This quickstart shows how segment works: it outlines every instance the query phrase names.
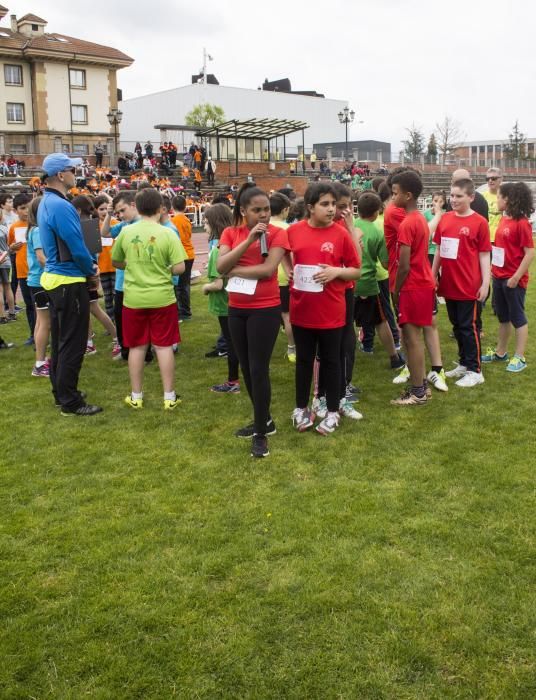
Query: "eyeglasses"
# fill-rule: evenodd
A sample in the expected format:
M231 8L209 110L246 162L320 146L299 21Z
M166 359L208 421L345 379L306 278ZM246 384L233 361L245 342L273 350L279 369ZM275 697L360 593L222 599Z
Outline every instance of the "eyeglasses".
M489 181L495 181L501 178L498 177L500 176L493 176L489 177L486 177L486 180Z

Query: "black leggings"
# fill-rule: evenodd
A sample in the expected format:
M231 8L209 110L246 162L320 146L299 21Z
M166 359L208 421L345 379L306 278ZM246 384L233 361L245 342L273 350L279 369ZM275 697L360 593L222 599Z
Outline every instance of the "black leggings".
M227 316L218 316L218 319L223 337L225 338L227 355L228 371L228 382L236 382L239 378L239 362L232 341L229 328L229 321Z
M339 380L340 390L340 394L339 398L344 398L346 394L346 386L352 382L352 378L355 361L356 336L354 324L354 309L355 301L353 288L345 290L346 316L345 325L342 329L340 352L340 376ZM326 379L321 361L320 363L319 374L319 396L326 396Z
M240 365L247 390L253 405L254 413L254 431L259 434L265 434L270 415L271 388L269 373L269 363L279 330L281 310L279 306L255 309L245 309L229 307L229 331Z
M318 347L318 353L322 370L328 410L332 412L338 411L340 401L341 349L344 327L329 329L312 329L292 325L296 348L296 407L301 408L306 408L309 402L314 360Z

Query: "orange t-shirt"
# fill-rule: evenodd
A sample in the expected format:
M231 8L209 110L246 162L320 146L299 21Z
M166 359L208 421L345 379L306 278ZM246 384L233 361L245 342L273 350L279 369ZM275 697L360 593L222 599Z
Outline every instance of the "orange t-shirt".
M178 213L170 219L179 232L180 238L187 255L190 260L195 258L195 251L191 240L192 232L192 226L190 221L186 215L182 213Z
M26 241L21 247L16 253L16 266L17 278L22 279L26 279L28 275L27 248ZM16 242L15 229L20 228L24 229L25 237L25 241L28 228L28 222L18 220L11 225L8 235L8 245L12 245Z
M200 151L196 151L194 154L194 159L196 163L200 163L202 159L202 157Z
M98 257L98 265L100 273L111 273L115 272L115 268L112 264L112 254L113 243L112 246L102 246L102 251ZM110 227L118 223L118 220L112 219L110 223ZM99 222L99 229L102 229L102 224L103 223Z

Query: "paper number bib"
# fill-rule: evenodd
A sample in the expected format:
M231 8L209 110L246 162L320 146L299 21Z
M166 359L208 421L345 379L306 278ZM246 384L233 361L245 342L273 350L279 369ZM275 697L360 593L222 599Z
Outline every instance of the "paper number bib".
M18 243L25 243L26 241L27 227L17 227L14 231L15 238L15 242Z
M322 269L316 265L295 265L294 270L294 288L301 291L318 293L323 291L323 285L317 282L313 279L313 275Z
M252 279L247 279L235 276L229 278L229 280L226 288L227 292L239 293L252 296L255 292L258 280Z
M504 267L505 256L505 252L504 248L497 247L492 245L492 264L497 267L501 268Z
M102 240L102 246L105 247L111 247L113 244L113 238L109 237L104 237L100 240Z
M442 237L441 241L440 250L440 254L441 258L450 259L456 260L458 255L459 239L447 237Z

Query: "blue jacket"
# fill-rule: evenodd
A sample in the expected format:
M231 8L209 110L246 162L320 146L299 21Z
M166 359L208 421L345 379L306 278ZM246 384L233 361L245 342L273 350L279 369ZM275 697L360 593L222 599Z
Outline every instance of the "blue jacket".
M41 242L46 259L45 272L72 277L85 277L94 275L94 263L84 241L79 217L76 210L66 198L56 190L46 189L38 209L38 223ZM62 239L71 252L72 261L61 262L59 258L56 236Z

